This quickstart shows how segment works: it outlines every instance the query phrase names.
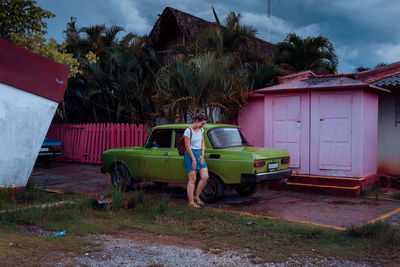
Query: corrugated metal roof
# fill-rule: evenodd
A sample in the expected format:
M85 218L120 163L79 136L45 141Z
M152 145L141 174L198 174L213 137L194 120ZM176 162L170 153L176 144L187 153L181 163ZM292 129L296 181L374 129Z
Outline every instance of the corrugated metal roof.
M372 84L376 86L385 87L393 87L400 86L400 72L399 74L395 74L395 75L380 79L375 81L370 84Z
M374 90L383 91L388 91L388 90L381 88L356 80L341 76L337 77L329 77L313 78L305 80L299 81L295 81L276 85L253 91L256 94L273 92L280 91L282 92L287 91L300 91L309 89L310 90L324 89L329 90L343 90L355 88L369 88Z

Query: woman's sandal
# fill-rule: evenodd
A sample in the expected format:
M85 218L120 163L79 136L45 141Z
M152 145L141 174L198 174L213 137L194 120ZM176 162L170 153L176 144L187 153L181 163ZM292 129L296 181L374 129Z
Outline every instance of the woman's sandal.
M188 207L193 208L200 208L200 205L199 205L195 203L189 203Z
M194 202L199 205L201 206L205 204L204 203L200 198L198 199L194 199Z

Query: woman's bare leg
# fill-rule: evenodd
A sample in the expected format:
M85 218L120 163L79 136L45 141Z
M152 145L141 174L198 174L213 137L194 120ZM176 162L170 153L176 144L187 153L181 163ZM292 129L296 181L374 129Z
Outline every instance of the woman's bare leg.
M208 168L204 168L199 170L200 176L200 181L198 183L194 197L195 199L199 199L199 197L203 189L207 183L208 177L209 179Z
M194 171L192 171L188 173L188 178L187 190L187 194L189 202L189 204L193 204L194 202L194 194L196 178L196 172Z

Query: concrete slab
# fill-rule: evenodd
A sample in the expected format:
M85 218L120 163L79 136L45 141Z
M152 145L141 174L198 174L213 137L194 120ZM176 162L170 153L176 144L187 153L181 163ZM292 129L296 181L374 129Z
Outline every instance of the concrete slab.
M227 192L225 197L218 202L209 206L222 210L270 217L296 221L304 223L323 225L342 229L363 224L378 219L387 219L392 222L400 220L400 202L385 200L379 200L362 197L350 197L323 195L288 191L273 191L266 190L259 192L250 197L245 197L232 193ZM56 163L51 164L49 168L39 165L35 167L29 180L35 184L53 190L86 194L103 194L111 185L109 174L101 174L99 165L91 165L71 163ZM185 185L169 184L166 189L172 201L185 202L186 198ZM158 195L164 194L162 190L155 187L150 183L143 183L139 186L146 187L148 192Z

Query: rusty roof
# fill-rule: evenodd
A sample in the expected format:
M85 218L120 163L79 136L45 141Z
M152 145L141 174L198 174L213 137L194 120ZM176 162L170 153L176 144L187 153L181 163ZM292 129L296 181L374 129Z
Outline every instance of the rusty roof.
M196 35L196 34L209 27L216 24L171 7L166 7L154 25L146 40L145 47L152 47L157 51L165 49L165 44L172 39L176 38L179 35L184 36L186 41L185 45L189 45ZM265 56L268 60L272 60L277 48L273 44L255 37L250 38L250 42L256 52Z
M395 74L395 75L380 79L375 81L370 84L372 84L376 86L383 87L396 87L400 86L400 72L399 74Z
M352 79L344 76L333 76L329 77L311 78L306 80L296 81L290 82L264 88L253 91L253 93L258 94L262 94L274 92L287 92L292 91L315 90L338 90L361 89L371 89L375 91L381 91L390 92L390 91L361 81Z
M355 79L363 81L367 83L372 83L374 82L400 73L400 62L396 62L382 67L370 70L368 70L358 73L355 74Z

